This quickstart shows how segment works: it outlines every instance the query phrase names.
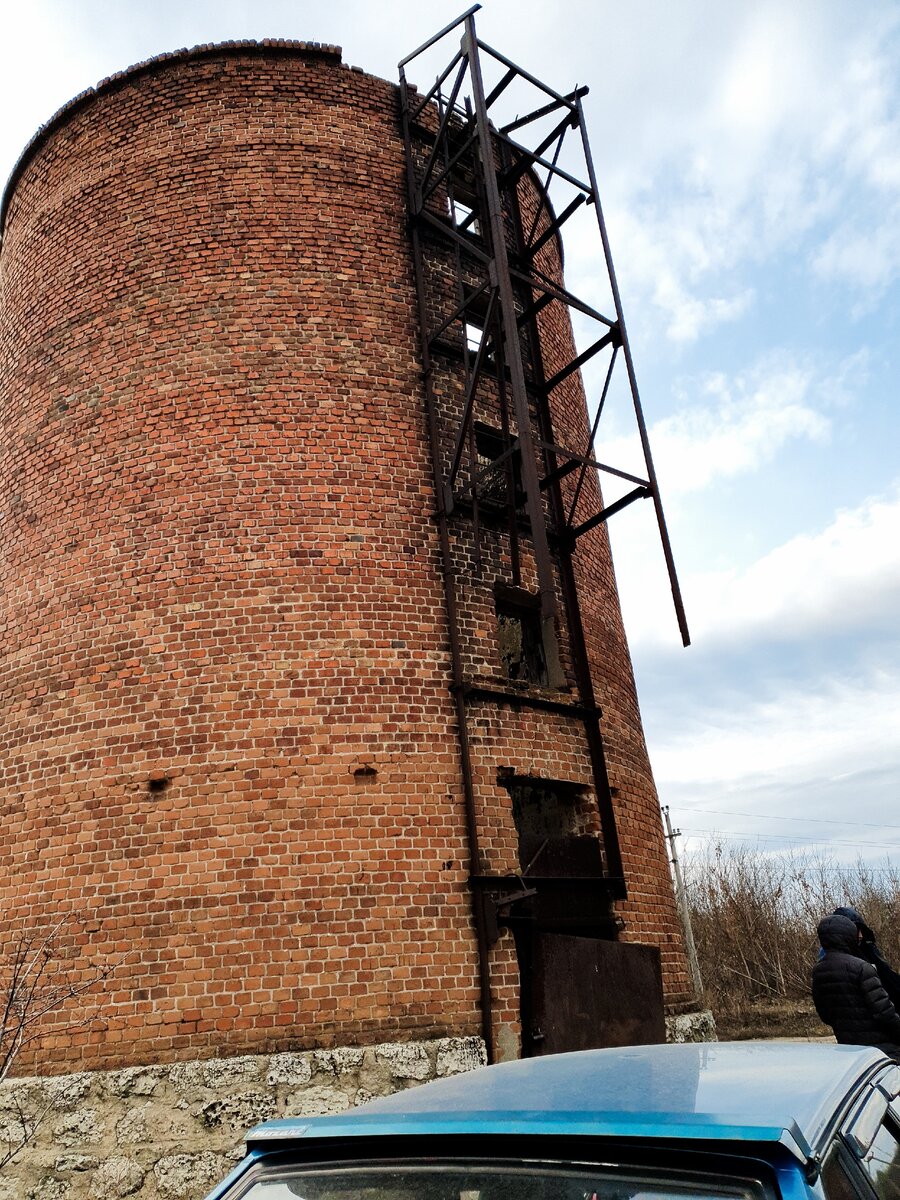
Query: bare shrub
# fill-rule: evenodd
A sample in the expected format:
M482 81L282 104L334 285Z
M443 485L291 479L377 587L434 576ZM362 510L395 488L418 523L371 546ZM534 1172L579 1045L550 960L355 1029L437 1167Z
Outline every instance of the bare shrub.
M0 967L0 1083L10 1074L17 1057L28 1044L43 1034L48 1020L68 1027L84 1023L90 1018L72 1016L72 1007L78 998L101 985L112 969L109 965L86 965L71 949L73 929L78 923L67 914L41 929L22 929L15 938ZM28 1143L46 1113L28 1110L17 1091L11 1091L5 1098L0 1115L0 1171Z
M724 846L714 842L704 851L684 856L683 866L690 913L707 1003L718 1016L738 1016L766 1002L800 1005L810 1001L810 973L818 952L816 929L819 920L839 906L853 905L875 931L879 945L891 963L900 963L900 871L887 865L874 867L861 863L851 867L839 866L824 854L789 852L773 853L751 845Z

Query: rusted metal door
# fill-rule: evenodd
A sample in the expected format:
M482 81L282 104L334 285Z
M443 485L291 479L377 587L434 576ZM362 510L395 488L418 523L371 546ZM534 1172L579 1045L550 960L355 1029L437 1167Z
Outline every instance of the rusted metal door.
M531 970L522 972L522 985L530 995L523 995L523 1053L530 1056L601 1047L665 1042L665 1027L659 950L653 947L608 940L535 931L530 937Z

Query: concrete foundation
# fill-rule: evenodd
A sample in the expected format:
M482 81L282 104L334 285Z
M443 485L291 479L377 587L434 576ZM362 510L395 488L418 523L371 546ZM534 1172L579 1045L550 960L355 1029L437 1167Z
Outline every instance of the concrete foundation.
M199 1200L237 1163L244 1153L243 1138L249 1127L269 1118L334 1113L426 1081L470 1070L485 1063L484 1046L480 1038L468 1037L239 1057L11 1080L0 1085L0 1157L28 1131L28 1144L0 1172L0 1200L111 1200L132 1195L137 1200Z

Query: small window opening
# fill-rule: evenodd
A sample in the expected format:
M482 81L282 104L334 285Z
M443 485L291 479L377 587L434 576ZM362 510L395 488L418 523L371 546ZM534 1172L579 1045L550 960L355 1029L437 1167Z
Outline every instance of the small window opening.
M483 467L488 466L502 455L504 450L504 439L500 430L484 424L476 423L475 428L475 441L476 453L479 465Z
M500 655L504 673L508 679L543 687L549 686L549 676L543 641L540 607L538 597L517 589L509 589L495 596Z
M511 795L514 820L519 837L547 837L574 836L578 833L577 810L577 801L579 790L576 785L560 781L516 777L505 783Z
M481 236L481 228L479 220L472 207L454 198L451 207L454 223L461 232L468 232L476 236Z
M454 224L460 232L467 232L477 237L482 236L482 230L478 215L478 202L476 193L471 180L461 177L457 174L453 181L452 188L452 194L449 198L449 209Z
M465 285L464 290L465 306L460 317L467 346L471 354L477 353L479 347L484 343L484 364L494 363L496 330L495 324L488 326L488 316L490 304L489 296L485 290L471 289Z
M478 468L480 472L497 462L496 470L483 479L481 501L505 503L507 498L507 486L511 469L514 495L514 502L517 507L524 503L525 496L521 476L521 452L512 435L504 436L500 430L482 423L476 423L474 429L475 452ZM506 454L509 449L509 455L502 463L498 461Z
M471 353L476 354L484 337L484 328L474 323L470 317L464 324L464 334L467 347Z
M565 877L578 876L595 876L603 873L599 840L589 829L585 818L584 787L573 782L514 776L499 780L510 793L513 817L517 833L520 868L524 875Z

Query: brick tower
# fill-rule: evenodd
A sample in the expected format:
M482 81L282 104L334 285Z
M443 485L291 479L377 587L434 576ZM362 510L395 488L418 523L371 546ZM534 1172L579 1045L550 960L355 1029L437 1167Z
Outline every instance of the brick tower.
M484 304L477 336L473 304L433 338L422 327L452 295L460 277L451 252L410 225L410 182L423 153L393 85L343 65L336 47L279 42L205 47L160 57L112 77L67 105L28 145L7 187L2 214L0 396L0 745L3 761L0 920L9 932L68 913L73 972L111 968L94 1020L76 1028L52 1016L22 1064L46 1072L456 1035L482 1036L493 1058L646 1035L656 1020L692 1006L658 811L603 521L566 550L555 515L572 495L577 473L549 482L543 443L585 444L590 430L578 371L524 413L505 403L513 346ZM545 384L574 356L566 305L549 303L521 324L527 374L540 362ZM563 287L554 217L531 168L517 176L518 213L503 217L538 230L541 273ZM430 199L432 220L459 228L461 206L474 215L453 246L485 242L472 163L462 158L455 199L439 188ZM556 1017L585 963L615 980L597 1009ZM461 428L456 504L445 504L434 484ZM464 420L461 396L480 345L485 372ZM578 485L590 504L602 505L593 469ZM430 102L418 123L437 131L441 112ZM550 531L543 560L535 545L537 522Z

